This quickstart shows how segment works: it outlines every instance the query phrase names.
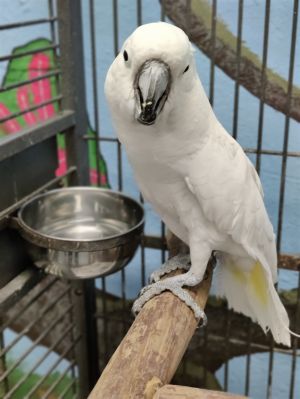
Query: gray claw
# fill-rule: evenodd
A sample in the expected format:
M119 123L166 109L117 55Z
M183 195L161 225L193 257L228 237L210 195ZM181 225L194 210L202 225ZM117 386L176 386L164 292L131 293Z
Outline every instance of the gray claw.
M143 296L150 288L151 290L151 288L153 284L150 284L142 288L139 294L139 297Z
M175 286L166 280L167 281L160 281L145 287L142 289L139 297L134 303L132 309L133 314L136 316L140 311L146 302L147 302L153 297L157 295L166 290L170 291L187 305L194 313L195 317L198 322L202 319L202 323L201 326L205 326L207 323L207 318L204 312L193 299L190 294L179 286Z
M180 254L171 258L164 263L161 268L153 272L150 277L150 283L154 283L160 281L161 277L169 273L178 269L182 269L187 271L189 270L191 265L190 260L190 255L188 254Z

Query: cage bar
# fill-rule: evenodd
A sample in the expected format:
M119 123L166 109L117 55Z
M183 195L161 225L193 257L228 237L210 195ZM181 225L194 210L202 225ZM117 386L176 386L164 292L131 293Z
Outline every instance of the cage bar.
M278 220L277 233L277 248L279 254L280 252L281 246L282 228L284 205L286 180L287 156L289 140L289 133L290 121L289 112L291 105L291 100L293 83L295 62L296 43L297 35L298 14L299 10L299 0L294 0L292 27L291 40L290 53L289 68L288 85L287 96L288 100L286 105L287 113L285 117L284 135L282 161L281 176L280 185L279 208Z
M237 140L238 132L238 123L239 101L239 88L240 68L241 52L242 38L243 16L243 10L244 4L243 0L239 0L238 7L238 16L237 37L236 60L236 69L234 98L233 121L233 127L232 136Z
M74 324L71 324L63 331L61 335L48 349L43 356L40 357L36 363L34 363L22 378L10 389L8 399L30 376L45 360L49 355L57 346L60 342L64 340L67 334L69 334L72 329L74 328ZM6 399L5 396L4 399Z
M32 20L15 22L15 23L4 24L0 25L0 31L2 30L6 30L24 27L40 24L41 24L58 21L56 17L50 17L48 18L43 18Z
M78 336L63 352L59 357L51 366L48 370L46 374L37 382L27 395L28 398L30 398L35 391L43 384L48 376L53 372L66 356L74 347L77 342L81 339L81 336Z
M31 321L12 341L9 345L8 345L0 352L0 356L2 356L5 354L15 346L20 340L23 337L29 332L32 327L42 319L44 315L50 311L56 305L58 301L64 297L68 292L70 289L68 286L66 289L61 292L59 296L42 308L42 309L37 316L37 317L32 320ZM2 376L1 375L0 380L4 377Z
M34 340L33 344L29 346L23 354L19 357L17 361L12 364L6 371L3 375L0 376L0 382L21 364L23 361L36 347L51 331L57 324L59 324L65 315L66 314L60 314L59 316L55 318L41 334ZM68 312L72 309L73 305L70 305L66 310L66 312Z
M0 383L0 393L2 390L2 393L7 393L9 390L9 381L7 377L1 382ZM7 360L5 354L4 356L0 356L0 368L1 374L7 371ZM0 350L2 351L5 347L4 335L2 331L0 333ZM1 322L1 318L0 320Z
M54 14L54 5L53 0L48 0L48 6L49 16L51 20L50 23L50 28L51 38L52 44L57 44L57 31L56 33L57 24L55 24L55 18L57 19L55 15ZM59 94L61 92L60 75L55 75L55 82L56 90ZM57 52L58 49L55 49L53 53L54 61L54 65L57 66L59 65L59 58ZM59 109L61 112L62 107L61 105L61 101L58 102Z
M213 0L212 2L211 25L211 31L210 44L211 48L210 69L210 77L209 96L209 100L213 108L214 98L215 76L215 53L216 37L217 7L217 0Z
M292 347L292 351L291 372L290 386L289 395L289 399L293 399L294 397L295 384L296 374L297 356L300 356L297 349L298 345L298 339L297 337L293 337ZM297 305L295 323L295 327L292 327L297 331L299 331L300 319L300 273L298 273L298 278L297 299Z
M69 391L72 388L76 387L76 383L74 379L73 381L70 382L63 391L58 398L59 399L63 399ZM80 397L74 395L74 399L78 399Z
M291 107L291 98L293 83L295 58L296 44L296 40L298 17L298 7L299 3L298 0L294 0L293 12L292 27L290 51L289 70L288 80L287 99L286 109L287 111L285 118L284 134L283 149L281 173L280 185L279 202L278 222L277 229L277 250L279 254L281 249L282 229L283 216L284 208L285 192L286 182L287 154L289 139L289 132L290 122L289 111ZM274 363L274 340L271 338L268 378L267 398L271 398L272 396L273 369Z
M2 87L0 87L0 93L15 89L19 87L26 86L24 85L30 84L34 82L42 80L46 78L56 77L60 74L60 70L58 69L56 69L39 76L38 76L34 78L22 81Z
M264 26L263 49L262 59L261 80L260 82L261 92L259 108L258 131L257 146L256 169L259 175L261 164L262 144L263 132L264 110L265 87L266 85L266 72L268 49L269 38L269 34L270 16L271 4L270 0L265 0L265 13Z
M63 174L62 175L52 179L44 185L39 188L28 195L24 197L11 206L5 209L4 211L0 212L0 221L6 218L12 213L15 211L26 202L33 198L35 196L39 194L60 182L66 177L68 177L77 171L75 166L71 167Z
M94 117L95 128L96 134L96 138L99 139L100 137L100 125L99 112L98 91L97 68L96 38L95 29L95 13L94 0L89 0L90 20L90 32L91 42L92 64L92 71L93 93ZM100 172L99 168L100 158L99 154L100 148L100 140L97 141L96 159L97 167L96 165L97 175L97 183L99 187L101 185L100 178Z
M12 321L19 318L23 313L27 311L30 307L32 305L49 289L56 283L57 279L53 278L39 291L17 312L14 314L4 322L2 324L0 327L0 333L3 333L6 328L8 328Z
M8 61L26 56L27 56L39 53L57 49L59 46L55 44L47 46L38 49L12 54L8 55L0 56L0 62L4 61Z
M74 110L76 117L76 125L67 132L66 139L67 160L68 164L76 166L77 172L70 181L71 185L89 185L89 167L87 142L81 138L87 133L88 125L87 114L85 108L86 101L85 92L85 86L83 78L84 74L84 68L82 56L83 52L82 20L81 11L81 1L75 0L57 1L57 14L60 22L59 27L60 57L62 73L61 89L63 96L62 105L63 109L70 109ZM89 391L95 383L99 373L97 357L98 350L97 333L97 324L94 316L96 305L95 282L91 280L78 283L74 283L74 300L76 303L74 310L74 320L82 334L82 338L76 348L77 358L77 362L79 369L79 389L81 397L86 397Z
M59 96L53 97L49 100L42 102L37 105L33 106L21 111L13 113L7 116L0 119L0 123L3 123L9 120L16 118L25 114L36 110L50 104L54 104L56 102L61 100L62 99L62 95L57 95Z
M55 136L58 132L63 131L74 125L74 113L71 111L64 111L59 114L52 117L52 118L31 127L24 128L21 132L14 135L9 135L1 139L0 150L0 161L4 160L26 149L33 145L41 142L51 137ZM41 107L39 105L36 109Z
M49 397L49 396L59 385L62 381L65 376L67 376L67 375L75 365L75 360L72 360L68 366L59 377L49 388L45 394L43 395L43 399L45 398L45 399Z

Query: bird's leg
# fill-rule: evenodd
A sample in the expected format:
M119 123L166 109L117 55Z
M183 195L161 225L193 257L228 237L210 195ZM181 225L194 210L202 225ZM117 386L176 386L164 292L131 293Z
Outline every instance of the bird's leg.
M132 310L135 315L139 313L139 312L146 302L148 302L150 299L166 290L170 291L176 296L184 302L185 302L187 306L191 308L195 315L197 321L203 320L203 324L206 324L206 316L202 309L196 303L188 292L181 287L186 286L194 286L201 282L202 278L200 279L189 271L189 272L180 275L167 278L149 285L142 290L138 299L134 302Z
M193 311L197 320L202 319L204 325L206 322L206 317L203 311L194 300L189 293L182 288L184 286L192 287L198 285L203 279L206 268L211 252L208 247L205 251L202 245L202 251L195 251L196 257L195 262L193 262L193 252L191 252L192 258L192 264L189 271L183 274L167 278L163 280L157 281L143 288L138 299L134 302L132 310L135 315L139 312L145 303L155 296L167 290L171 291L175 295L189 306ZM176 260L176 266L178 263L178 256ZM199 256L200 252L202 256Z
M150 279L150 283L156 282L160 280L162 276L163 276L169 273L178 269L182 269L187 271L189 270L191 266L190 255L188 254L178 254L165 262L160 269L156 270L151 274Z

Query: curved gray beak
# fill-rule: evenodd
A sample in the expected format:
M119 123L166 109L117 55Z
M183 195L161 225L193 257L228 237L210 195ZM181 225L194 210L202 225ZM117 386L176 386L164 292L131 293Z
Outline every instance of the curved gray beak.
M158 60L148 60L142 65L137 74L134 86L136 101L136 107L135 118L141 123L145 125L152 125L161 111L165 103L169 92L171 80L170 69L168 65Z

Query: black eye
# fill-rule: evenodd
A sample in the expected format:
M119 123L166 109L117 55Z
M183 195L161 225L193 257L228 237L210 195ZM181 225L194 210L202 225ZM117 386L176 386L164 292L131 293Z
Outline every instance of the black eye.
M128 61L128 54L126 50L124 50L123 55L125 61Z
M188 65L183 72L184 73L188 71L189 67L189 65Z

